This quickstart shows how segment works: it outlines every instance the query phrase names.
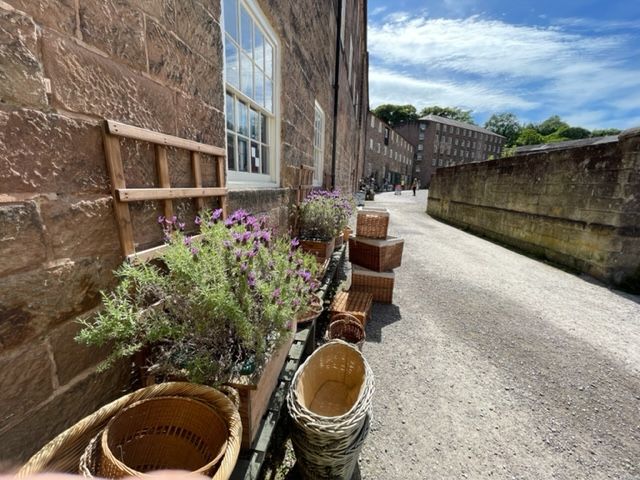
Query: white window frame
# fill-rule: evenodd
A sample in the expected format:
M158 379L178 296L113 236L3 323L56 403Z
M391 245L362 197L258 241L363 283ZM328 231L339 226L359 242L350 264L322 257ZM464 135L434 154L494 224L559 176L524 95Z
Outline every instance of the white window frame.
M316 100L315 102L314 117L313 157L314 165L313 184L315 186L322 186L324 173L324 157L325 129L325 115L323 110ZM320 122L320 129L318 129L318 122Z
M269 126L268 138L269 154L269 174L243 172L228 169L228 158L225 167L227 174L227 181L229 189L256 188L269 188L278 187L280 183L280 135L281 125L280 102L281 76L280 61L281 43L273 28L262 11L256 0L236 0L237 4L244 6L248 14L273 46L273 71L271 80L273 84L272 100L273 104L271 113L262 107L256 109L267 113ZM221 16L221 21L223 49L223 78L225 90L225 122L227 117L226 95L227 91L250 106L257 106L255 101L227 82L226 62L224 57L226 50L226 31L224 25L224 12ZM225 127L225 148L228 153L226 129ZM237 123L237 114L233 118ZM237 142L234 150L237 152ZM224 0L222 6L224 10Z

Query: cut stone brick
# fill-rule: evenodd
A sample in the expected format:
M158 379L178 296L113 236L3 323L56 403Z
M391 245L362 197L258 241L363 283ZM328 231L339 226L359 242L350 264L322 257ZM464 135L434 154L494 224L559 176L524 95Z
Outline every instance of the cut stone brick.
M0 250L0 257L2 261L0 265L0 275L6 275L12 272L39 265L46 260L46 249L43 236L43 226L34 201L17 204L0 204Z
M13 7L24 12L33 17L37 24L48 27L67 34L73 36L75 31L76 20L74 0L7 0Z

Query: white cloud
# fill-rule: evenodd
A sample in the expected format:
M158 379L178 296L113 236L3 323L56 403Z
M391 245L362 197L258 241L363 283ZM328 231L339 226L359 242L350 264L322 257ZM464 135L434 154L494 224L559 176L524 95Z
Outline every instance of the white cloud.
M370 11L370 15L374 16L379 15L383 13L387 10L388 7L386 6L379 6L381 7L377 7Z
M594 122L606 121L608 110L611 117L624 118L624 109L630 114L640 109L640 96L636 93L640 77L640 65L632 60L637 50L629 46L629 37L616 34L588 35L569 30L564 26L545 27L509 24L503 21L474 16L463 19L432 18L400 12L386 17L384 23L370 24L368 36L371 56L371 93L372 105L377 102L454 105L471 108L480 113L496 112L503 110L521 111L526 117L528 109L538 109L548 114L570 115L580 109L595 111L594 104L603 114L599 119L591 115Z

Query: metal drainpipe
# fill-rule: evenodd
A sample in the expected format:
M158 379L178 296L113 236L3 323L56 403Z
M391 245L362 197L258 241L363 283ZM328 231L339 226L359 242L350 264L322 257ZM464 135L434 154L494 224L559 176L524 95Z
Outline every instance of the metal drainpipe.
M337 143L337 123L339 99L339 79L341 43L340 35L342 19L342 2L345 0L338 0L336 41L335 60L334 91L333 127L332 150L331 183L331 189L335 189L336 171Z

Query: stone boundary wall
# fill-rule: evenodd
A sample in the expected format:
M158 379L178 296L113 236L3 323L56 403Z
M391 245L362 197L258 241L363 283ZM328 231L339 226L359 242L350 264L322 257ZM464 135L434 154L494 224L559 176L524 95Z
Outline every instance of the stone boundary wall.
M436 218L592 276L615 286L634 292L640 291L640 129L631 129L620 134L618 141L590 146L530 154L479 163L438 169L432 181L426 212Z

